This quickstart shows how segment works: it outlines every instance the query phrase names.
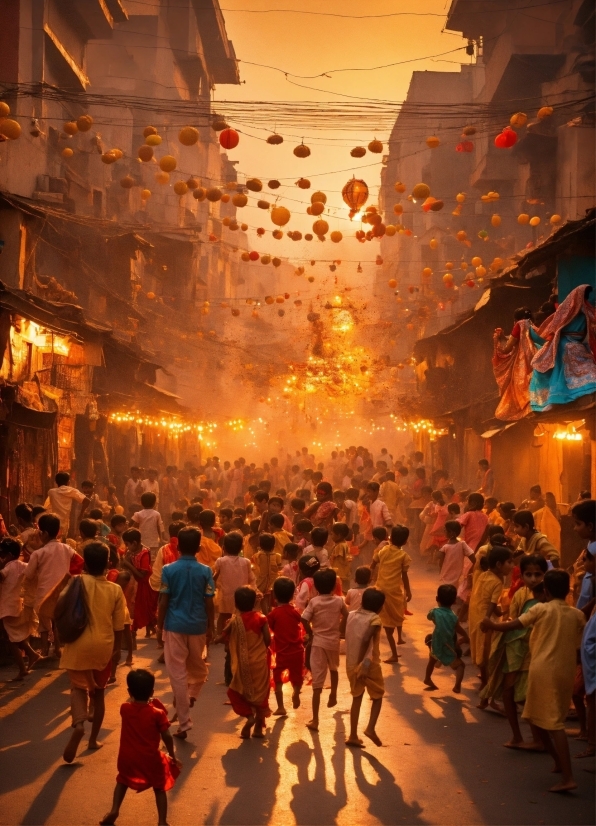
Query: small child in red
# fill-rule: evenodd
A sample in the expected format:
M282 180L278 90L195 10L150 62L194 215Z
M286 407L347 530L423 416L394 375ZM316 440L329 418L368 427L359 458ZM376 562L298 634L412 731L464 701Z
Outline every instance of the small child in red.
M134 669L127 674L127 684L131 700L121 705L122 728L117 766L118 772L111 811L101 820L100 824L114 824L119 815L121 805L129 788L139 792L153 787L156 800L159 826L167 826L167 799L166 792L172 788L180 772L180 764L175 758L173 737L168 730L170 725L165 708L159 700L152 698L155 681L154 674L144 669ZM160 738L168 749L169 758L160 749Z
M275 654L275 666L273 670L277 708L273 715L285 717L287 713L284 706L282 674L286 669L289 673L289 680L293 688L292 701L293 708L300 707L300 694L303 683L305 656L302 629L302 620L300 614L291 603L295 590L294 582L287 577L280 577L274 582L273 591L277 606L268 614L268 624L273 633L272 650Z

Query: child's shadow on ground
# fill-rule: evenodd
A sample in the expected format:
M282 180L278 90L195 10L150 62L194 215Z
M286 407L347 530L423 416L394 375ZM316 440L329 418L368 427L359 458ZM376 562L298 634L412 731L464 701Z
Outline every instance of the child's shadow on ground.
M346 804L345 794L337 795L327 789L326 784L326 776L325 759L318 735L313 735L314 745L312 750L304 740L291 744L286 751L286 759L297 767L298 781L291 789L293 797L290 806L295 818L296 824L308 826L328 826L336 823L336 819L339 812ZM309 779L309 768L313 755L315 762L315 772L313 780Z

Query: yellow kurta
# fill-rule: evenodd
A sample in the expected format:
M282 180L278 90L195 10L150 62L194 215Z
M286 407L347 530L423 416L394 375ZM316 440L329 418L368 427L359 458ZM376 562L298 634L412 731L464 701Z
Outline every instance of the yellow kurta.
M125 601L123 592L120 586L106 580L105 576L95 577L83 573L82 578L87 598L89 621L81 636L74 642L65 644L59 667L71 670L104 670L112 655L114 642L114 631L123 631L125 620Z
M199 562L209 567L213 570L216 560L222 556L222 548L212 539L203 535L201 539L200 547L196 557Z
M330 562L331 566L338 576L342 581L342 585L349 585L349 581L351 576L351 562L352 558L349 552L349 547L347 542L337 542L330 552Z
M480 623L485 617L491 603L498 603L503 589L503 581L491 571L486 571L479 576L473 589L470 601L469 614L469 631L471 656L474 664L480 666L486 664L490 652L486 634L480 630Z
M275 552L279 554L283 557L283 553L285 545L292 542L292 536L286 531L282 529L278 531L273 532L276 542L274 549Z
M373 560L379 565L376 587L385 593L385 602L380 613L381 620L384 627L401 627L403 623L406 604L403 586L403 573L407 572L411 562L411 558L404 550L393 545L387 545L374 553Z
M530 639L530 661L526 699L522 716L536 726L548 730L560 730L565 728L565 719L570 707L576 670L577 652L581 642L582 631L586 621L582 612L561 600L557 599L535 605L518 619L524 627L533 627Z

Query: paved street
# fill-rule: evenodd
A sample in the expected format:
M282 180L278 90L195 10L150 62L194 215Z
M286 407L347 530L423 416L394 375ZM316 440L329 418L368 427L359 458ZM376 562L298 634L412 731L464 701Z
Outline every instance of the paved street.
M212 674L194 713L194 728L188 741L176 745L184 766L176 787L170 794L169 823L179 824L421 824L590 824L594 822L594 760L575 761L578 793L561 797L545 791L552 781L549 757L503 749L509 731L503 718L476 710L475 669L469 666L462 696L451 693L453 678L445 669L435 672L440 691L423 693L421 681L428 653L423 640L430 627L425 614L433 606L434 580L421 568L412 570L414 616L407 619L401 665L385 668L387 694L377 729L385 745L352 752L344 745L349 705L348 683L341 670L339 704L335 710L323 710L320 734L312 734L304 725L309 718L310 688L303 691L303 707L283 720L270 717L267 740L240 741L238 721L225 701L222 648L211 651ZM25 687L4 683L0 697L1 824L95 824L109 808L115 777L119 730L119 706L126 696L124 667L120 668L118 685L108 690L102 749L98 752L83 751L72 766L63 765L61 757L69 723L67 678L58 670L41 670L29 678ZM129 794L124 804L119 824L150 824L156 820L153 794ZM136 664L157 670L156 695L169 704L172 697L163 667L156 664L157 648L154 640L140 643ZM572 754L581 750L583 745L571 740ZM2 681L13 674L7 669L1 670Z

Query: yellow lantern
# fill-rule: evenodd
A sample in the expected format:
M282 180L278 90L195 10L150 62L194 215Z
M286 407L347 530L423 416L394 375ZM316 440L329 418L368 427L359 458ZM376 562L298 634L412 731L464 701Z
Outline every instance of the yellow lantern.
M342 233L339 231L332 231L330 235L330 240L335 243L339 243L342 239Z
M396 225L388 224L385 231L386 236L391 237L395 235L397 231Z
M466 199L466 194L462 192L461 192L456 195L456 201L459 205L460 204L464 203Z
M501 224L501 219L500 215L496 214L493 214L491 218L491 225L494 227L499 227Z
M232 204L237 207L241 208L246 206L248 201L247 196L243 193L237 193L232 196Z
M526 125L527 119L527 114L520 112L518 112L511 116L510 121L510 125L513 127L522 127Z
M21 133L21 126L17 121L9 118L6 118L0 121L0 135L1 135L10 140L15 140L19 138Z
M108 165L117 162L117 157L112 153L114 152L109 151L101 155L101 159L103 163ZM0 130L2 125L0 121Z
M263 255L262 255L260 260L263 265L269 265L271 262L271 256L267 254Z
M445 267L446 270L452 270L454 266L453 262L449 262L446 262Z
M460 269L464 271L468 270L468 266L467 262L463 261L461 261L460 264Z
M191 146L197 143L199 138L199 133L197 129L190 126L186 126L180 130L178 138L180 143L186 146Z
M161 136L155 134L151 134L146 137L146 144L153 147L161 144L162 140Z
M169 173L175 170L177 164L176 160L173 156L169 155L164 155L159 161L159 166L162 171Z
M434 239L431 239L429 243L429 247L433 250L437 249L438 247L438 243L437 239L433 238Z
M550 117L553 113L553 107L549 106L544 106L539 109L537 113L537 117L541 120Z
M430 196L430 187L424 183L420 183L413 187L412 194L413 199L419 200L423 200Z
M120 180L120 184L123 188L128 189L132 188L134 185L134 179L129 175L127 175Z
M536 227L540 224L541 220L539 216L533 216L530 220L529 222L532 227Z
M86 114L79 117L76 122L77 127L79 132L86 132L90 130L93 123L93 119L90 115Z
M61 153L63 157L67 159L73 157L74 153L73 149L69 147L65 147L62 151Z
M2 101L0 101L0 118L6 118L10 113L10 107L6 102Z
M476 265L475 272L478 277L483 277L485 276L487 271L485 267L481 265L477 266Z
M472 256L471 262L472 266L476 267L482 264L482 258L478 256L474 256L473 258Z
M437 148L440 144L440 142L439 138L435 136L431 136L426 139L426 145L431 149Z
M148 292L147 294L146 292L146 297L150 300L154 300L156 296L154 292Z
M184 181L177 181L174 185L173 189L175 193L179 196L185 195L188 191L188 184Z
M443 275L442 280L445 285L449 285L453 283L454 277L451 272L448 272Z
M317 235L321 236L326 234L329 230L329 226L327 222L321 219L315 221L312 226L313 232Z
M362 180L353 178L342 188L342 197L344 201L350 208L350 219L364 206L368 198L369 192L367 184Z
M221 201L224 203L228 203L230 200L230 195L227 193L223 193L221 197Z
M456 237L458 241L462 241L466 240L467 236L467 234L465 230L461 230L456 233Z
M250 256L248 252L243 252L241 255L241 260L244 262L249 262L250 260Z
M397 280L392 278L388 282L388 286L393 289L397 286Z
M319 203L326 204L327 198L324 192L319 191L315 191L311 196L311 204Z
M151 197L152 192L148 189L146 188L142 190L141 191L141 198L142 200L146 200Z
M117 161L123 157L123 151L118 148L114 148L109 151L114 155Z
M430 277L432 274L432 269L429 267L425 267L422 271L423 278L424 277Z
M557 214L553 214L550 219L550 224L555 225L561 223L562 219L561 215Z
M164 185L169 183L170 178L169 173L161 171L156 174L155 179L159 184Z
M76 121L70 121L63 124L63 130L67 135L71 136L75 135L78 131L78 127Z
M530 220L530 216L528 214L522 213L520 214L519 214L517 218L517 222L521 225L525 225L529 224Z
M289 221L291 217L290 211L286 208L282 206L275 206L271 211L271 219L273 223L277 226L285 226Z

